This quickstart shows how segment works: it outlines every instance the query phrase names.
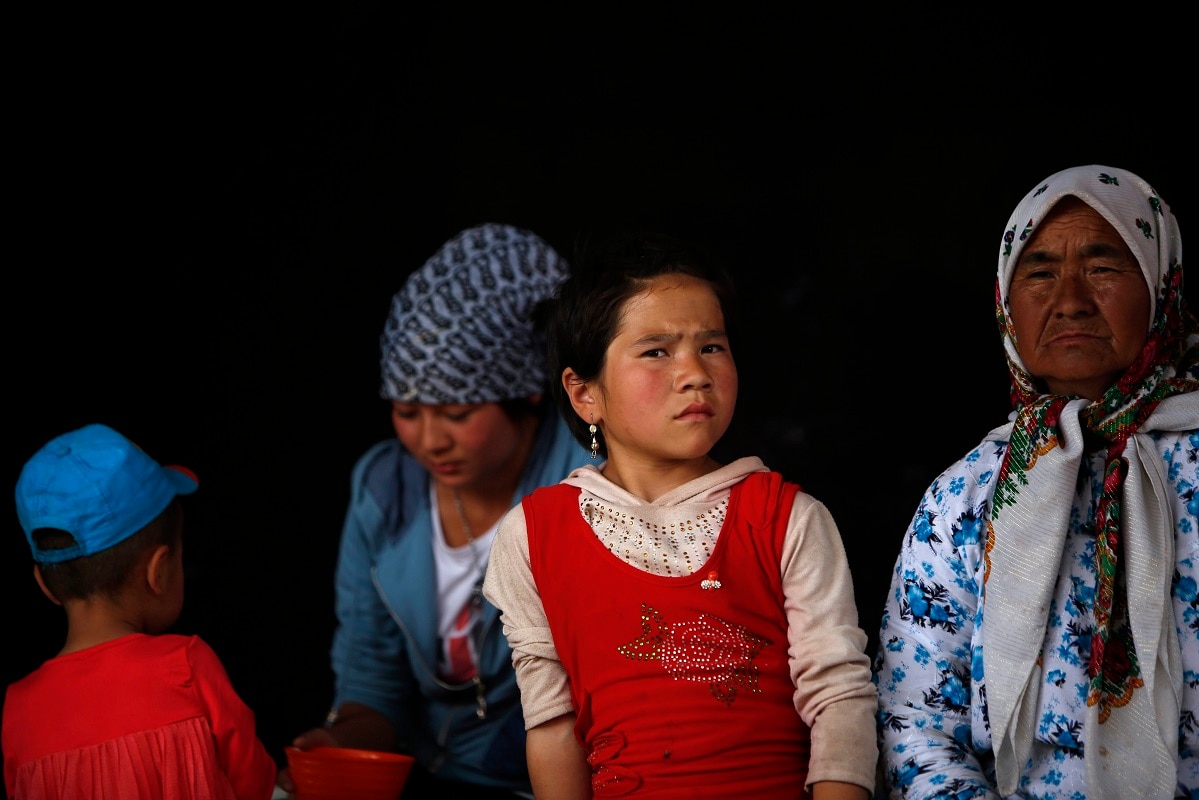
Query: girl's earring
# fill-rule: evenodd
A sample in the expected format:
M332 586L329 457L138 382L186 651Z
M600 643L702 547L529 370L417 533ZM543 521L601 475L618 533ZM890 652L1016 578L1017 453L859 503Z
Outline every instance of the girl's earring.
M589 431L591 434L591 442L590 446L591 452L591 459L593 460L597 458L599 445L596 437L597 431L597 427L593 422L589 426Z

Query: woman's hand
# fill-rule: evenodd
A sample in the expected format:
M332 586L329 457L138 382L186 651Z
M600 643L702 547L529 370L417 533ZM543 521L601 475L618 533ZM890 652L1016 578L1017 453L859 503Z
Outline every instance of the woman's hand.
M293 740L292 746L305 750L321 746L329 746L336 747L340 745L328 727L318 727L302 733ZM278 770L276 784L290 795L295 792L295 787L290 775L290 769L285 766Z
M330 718L325 726L312 729L301 734L293 740L292 746L305 750L321 746L345 747L393 752L397 745L396 729L384 715L370 707L354 703L344 703ZM290 794L295 791L288 767L279 769L276 784Z

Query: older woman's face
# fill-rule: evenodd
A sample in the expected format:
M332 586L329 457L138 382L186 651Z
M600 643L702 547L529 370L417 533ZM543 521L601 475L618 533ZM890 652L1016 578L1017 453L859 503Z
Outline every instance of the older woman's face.
M1051 209L1020 254L1009 288L1009 310L1017 350L1030 374L1044 383L1051 393L1076 395L1093 400L1103 395L1135 360L1147 341L1151 304L1148 286L1135 258L1116 230L1097 211L1076 198L1065 198Z

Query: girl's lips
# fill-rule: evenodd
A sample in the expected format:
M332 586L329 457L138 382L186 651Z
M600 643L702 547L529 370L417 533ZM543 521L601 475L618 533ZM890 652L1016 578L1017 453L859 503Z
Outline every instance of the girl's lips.
M675 418L681 420L690 419L707 418L714 415L713 409L707 404L691 404L680 414Z
M443 462L445 463L433 464L430 466L430 470L437 474L454 474L460 471L460 465L456 462Z

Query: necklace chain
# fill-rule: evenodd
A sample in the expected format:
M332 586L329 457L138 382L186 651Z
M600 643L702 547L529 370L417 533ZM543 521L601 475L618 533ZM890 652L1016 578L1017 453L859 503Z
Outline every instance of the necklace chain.
M455 506L463 531L467 538L471 551L473 568L479 574L471 593L471 602L477 614L483 602L482 587L486 571L486 564L480 564L478 548L475 536L467 517L465 507L458 490L451 490ZM476 716L480 719L485 719L487 715L487 708L486 689L480 675L477 671L473 678L476 692Z
M452 495L457 513L464 533L472 549L472 553L476 551L476 539L467 517L464 504L458 491L452 489Z
M486 565L481 562L476 538L467 517L463 501L457 490L452 490L452 495L457 513L464 533L467 539L471 551L473 566L479 576L476 582L473 592L474 599L477 604L481 599L482 584L486 569Z

